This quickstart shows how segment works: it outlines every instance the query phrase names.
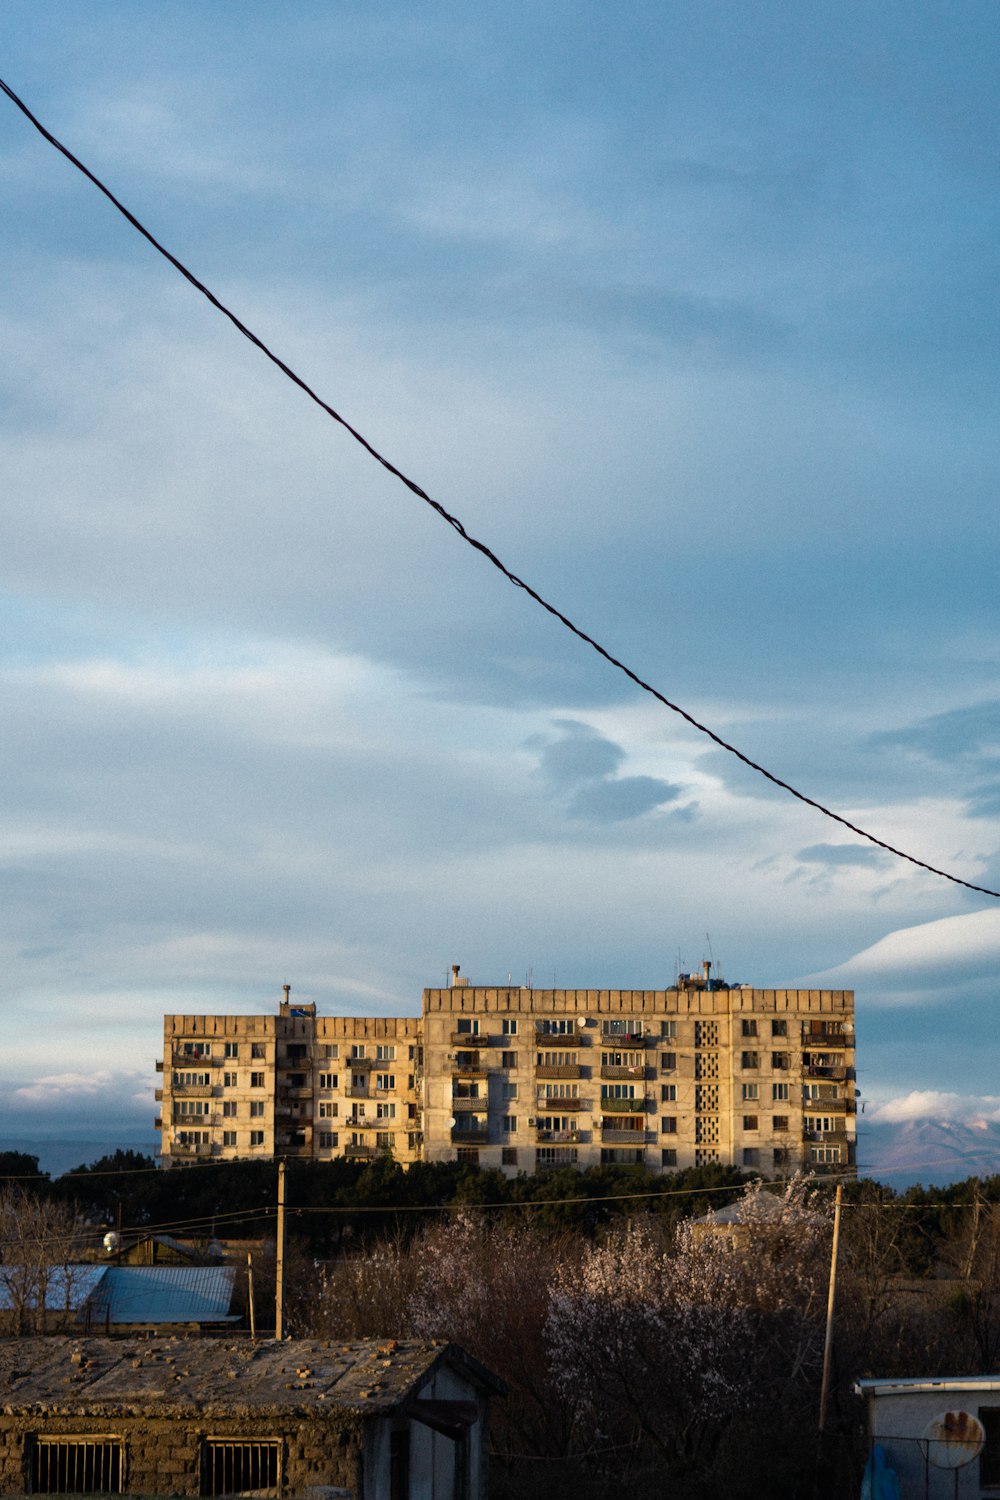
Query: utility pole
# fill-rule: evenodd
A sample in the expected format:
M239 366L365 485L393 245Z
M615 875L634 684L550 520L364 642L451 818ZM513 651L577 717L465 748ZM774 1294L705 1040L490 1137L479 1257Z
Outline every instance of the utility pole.
M831 1260L829 1283L819 1418L819 1429L821 1436L825 1428L829 1388L829 1383L832 1349L832 1341L839 1239L843 1189L842 1184L838 1184L836 1191Z
M247 1251L247 1260L248 1303L251 1339L254 1342L256 1338L256 1330L254 1297L252 1252Z
M283 1337L284 1271L285 1231L285 1162L280 1160L278 1167L277 1223L276 1236L275 1336L276 1341L281 1341Z

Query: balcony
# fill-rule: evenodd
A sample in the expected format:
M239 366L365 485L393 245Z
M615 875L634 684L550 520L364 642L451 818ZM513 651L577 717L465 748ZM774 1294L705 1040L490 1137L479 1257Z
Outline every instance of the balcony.
M173 1156L194 1157L209 1157L214 1149L211 1142L200 1143L183 1143L176 1140L170 1143L169 1154Z
M476 1126L462 1127L456 1126L451 1129L451 1141L455 1144L470 1145L477 1146L487 1144L489 1140L489 1132L486 1126Z
M479 1112L486 1111L488 1107L488 1099L486 1094L473 1096L468 1094L453 1092L451 1102L453 1110L460 1112Z
M461 1031L450 1032L449 1040L450 1046L467 1049L478 1049L490 1046L488 1037L477 1032Z
M161 1103L163 1099L163 1088L158 1088L154 1090L154 1102Z
M310 1100L313 1096L313 1089L311 1085L279 1085L277 1092L277 1099L285 1101Z
M831 1066L809 1063L804 1059L803 1073L810 1078L821 1078L833 1081L846 1081L848 1070L844 1065Z
M163 1123L162 1116L157 1116L154 1120L154 1128L159 1131L162 1131L163 1127Z
M647 1101L645 1095L634 1098L601 1097L600 1108L603 1113L645 1113L647 1108Z
M600 1074L601 1079L620 1080L646 1080L646 1069L644 1065L611 1065L602 1064Z
M835 1048L839 1046L854 1047L854 1023L830 1021L826 1022L811 1021L802 1023L802 1036L804 1043L819 1047Z
M164 1063L162 1059L157 1059L155 1063L155 1071L162 1073L164 1069Z
M172 1093L174 1097L212 1097L214 1087L211 1083L206 1084L173 1084Z
M375 1065L375 1059L369 1058L350 1057L342 1060L340 1066L346 1071L354 1071L371 1070Z
M606 1033L602 1031L601 1044L602 1048L619 1048L644 1047L654 1039L647 1036L643 1028L639 1027L625 1032Z
M344 1149L344 1155L349 1158L360 1158L365 1159L376 1157L376 1149L373 1145L353 1143L349 1143Z
M846 1112L849 1102L842 1094L811 1094L804 1097L802 1109L818 1113L839 1113Z
M615 1126L603 1126L601 1132L601 1142L643 1147L646 1137L645 1130L634 1130L622 1129Z
M365 1099L374 1097L374 1092L367 1084L362 1086L353 1086L347 1087L344 1092L348 1098Z
M541 1171L576 1164L578 1160L578 1151L575 1147L563 1148L544 1147L536 1149L536 1170Z
M577 1096L563 1097L539 1096L536 1101L536 1112L542 1112L561 1113L569 1111L575 1111L589 1107L586 1101Z
M538 1064L535 1071L538 1079L580 1079L583 1075L583 1068L577 1064L554 1065Z
M849 1139L853 1141L853 1137L848 1137L846 1131L838 1130L833 1132L829 1131L812 1130L808 1128L803 1128L803 1139L813 1143L839 1147L846 1150Z
M553 1047L578 1046L584 1044L584 1039L574 1022L569 1030L557 1032L543 1029L546 1023L536 1020L535 1031L535 1044Z
M551 1130L543 1128L537 1128L535 1134L536 1141L540 1143L565 1144L577 1144L582 1140L581 1132L577 1130Z
M383 1122L373 1117L351 1115L344 1118L340 1123L342 1128L357 1129L373 1129L381 1126ZM337 1126L337 1120L323 1122L324 1125Z
M457 1057L452 1065L453 1073L463 1078L482 1079L488 1079L488 1071L477 1056L467 1061L460 1061Z
M213 1061L210 1049L199 1052L186 1052L176 1048L172 1052L172 1063L174 1067L194 1067L221 1066L221 1058L218 1063Z

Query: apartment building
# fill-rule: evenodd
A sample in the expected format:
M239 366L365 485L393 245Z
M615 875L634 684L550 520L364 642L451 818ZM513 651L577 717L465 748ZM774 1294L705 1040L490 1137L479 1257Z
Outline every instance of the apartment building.
M665 1172L716 1162L777 1175L798 1171L852 1171L856 1161L853 991L754 989L714 979L708 964L701 974L681 975L671 990L597 990L475 986L454 967L450 986L425 990L420 1018L317 1017L315 1005L292 1005L287 991L276 1016L166 1016L159 1127L164 1165L215 1157L372 1157L388 1151L400 1162L458 1160L512 1174L557 1166L634 1165Z
M315 1004L292 1004L287 987L277 1015L167 1015L164 1020L164 1053L157 1065L163 1081L155 1096L160 1105L161 1156L164 1166L210 1158L295 1157L329 1159L338 1156L372 1158L385 1151L406 1165L421 1158L421 1026L418 1018L318 1017Z
M799 1170L851 1171L856 1161L853 991L762 990L713 979L707 964L700 975L682 975L670 990L560 990L476 987L454 974L450 987L424 991L424 1158L462 1160L512 1173L562 1165L585 1167L616 1162L665 1172L717 1162L781 1175Z

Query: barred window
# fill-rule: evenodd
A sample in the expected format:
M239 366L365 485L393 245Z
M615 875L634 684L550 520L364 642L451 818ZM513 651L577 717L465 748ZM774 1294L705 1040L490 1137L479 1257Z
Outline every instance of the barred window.
M122 1489L122 1460L123 1444L120 1438L62 1436L58 1437L35 1437L31 1451L31 1492L45 1494L120 1493Z
M275 1496L279 1494L280 1472L280 1441L272 1439L254 1441L207 1438L204 1443L201 1494L205 1496L238 1495Z

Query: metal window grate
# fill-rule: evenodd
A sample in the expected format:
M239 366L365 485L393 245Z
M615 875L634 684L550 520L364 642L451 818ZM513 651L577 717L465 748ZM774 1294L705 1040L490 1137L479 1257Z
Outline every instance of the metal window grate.
M123 1488L122 1443L120 1439L68 1437L50 1438L36 1437L32 1446L32 1492L42 1494L121 1493Z
M280 1443L276 1440L247 1441L243 1440L207 1439L205 1443L202 1491L203 1495L275 1496L279 1495Z

